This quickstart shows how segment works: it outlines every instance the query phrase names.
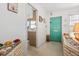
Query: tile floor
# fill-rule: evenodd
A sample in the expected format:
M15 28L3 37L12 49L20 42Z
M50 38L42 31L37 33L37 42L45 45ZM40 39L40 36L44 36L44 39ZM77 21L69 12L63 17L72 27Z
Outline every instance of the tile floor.
M61 43L57 42L46 42L45 44L38 48L37 48L30 46L29 47L28 52L28 56L62 56L63 54L63 48Z

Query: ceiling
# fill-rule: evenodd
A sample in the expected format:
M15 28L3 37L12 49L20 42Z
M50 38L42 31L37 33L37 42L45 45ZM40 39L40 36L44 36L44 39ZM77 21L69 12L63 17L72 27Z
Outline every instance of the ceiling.
M68 9L74 8L79 6L79 3L39 3L45 10L49 12L56 11L60 11Z

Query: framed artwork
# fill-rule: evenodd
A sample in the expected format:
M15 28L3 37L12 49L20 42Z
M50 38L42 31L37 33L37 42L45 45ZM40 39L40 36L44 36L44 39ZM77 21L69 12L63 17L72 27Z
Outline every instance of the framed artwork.
M8 10L14 12L14 13L18 13L18 3L8 3L7 6Z
M40 15L39 17L39 22L42 22L43 20L43 19Z

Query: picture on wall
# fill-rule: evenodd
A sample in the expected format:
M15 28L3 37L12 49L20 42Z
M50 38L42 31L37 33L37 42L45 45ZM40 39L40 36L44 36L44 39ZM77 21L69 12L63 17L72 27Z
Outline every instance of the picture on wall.
M42 22L43 20L42 16L39 16L39 22Z
M7 6L8 10L14 12L14 13L18 13L18 3L8 3Z

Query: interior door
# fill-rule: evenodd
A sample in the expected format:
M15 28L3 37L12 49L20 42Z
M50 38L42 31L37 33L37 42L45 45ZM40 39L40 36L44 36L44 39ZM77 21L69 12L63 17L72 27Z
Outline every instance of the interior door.
M62 36L62 17L60 16L58 17L51 17L50 20L50 40L53 41L61 42Z

